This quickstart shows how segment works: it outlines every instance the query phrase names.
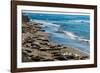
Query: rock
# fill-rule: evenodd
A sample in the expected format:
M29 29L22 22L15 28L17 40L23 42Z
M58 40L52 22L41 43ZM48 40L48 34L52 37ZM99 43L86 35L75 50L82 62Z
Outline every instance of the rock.
M25 28L27 27L22 27L22 33L30 32L30 28L29 27Z
M34 44L39 46L41 44L39 42L35 41L31 43L31 46L35 45Z
M48 51L49 50L51 49L47 46L43 46L42 44L40 49L44 49Z
M57 52L52 53L55 55L53 56L60 56L61 54Z
M42 36L43 37L48 37L48 33L46 33L41 31L37 31L36 35L40 37Z
M82 60L89 59L89 57L87 56L82 56L80 59Z
M28 43L32 43L33 41L31 37L27 37L24 41Z
M33 60L31 61L36 61L36 62L40 61L41 58L38 56L30 58Z
M40 42L41 45L48 45L48 43L46 42Z
M26 42L25 47L30 48L31 48L31 43L27 43Z
M63 45L57 45L57 47L61 47Z
M22 52L26 53L29 57L31 55L29 54L33 52L34 51L29 48L27 48L23 47L22 50Z
M67 58L61 55L57 57L54 59L61 60L69 60Z
M24 50L27 51L29 53L33 52L30 50Z
M32 58L33 57L39 56L40 51L37 49L31 49L33 50L31 54L32 56L33 54Z
M28 16L26 16L22 15L22 21L23 23L28 22L29 22L29 20Z
M32 62L31 58L26 54L27 53L22 52L22 62Z
M39 37L38 40L45 40L45 37Z
M76 57L72 55L68 56L70 55L66 55L66 57L68 60L73 59L74 61L75 58Z
M41 59L41 61L54 61L54 59Z
M40 31L44 32L46 31L42 29Z
M40 48L40 51L46 51L48 50L44 49Z
M64 52L64 53L61 54L63 55L69 55L69 53L68 52Z
M47 44L49 45L51 49L56 48L57 48L56 45L56 44L50 42L50 43Z
M32 38L34 39L39 38L37 36L33 35Z
M55 48L55 46L50 46L51 49Z
M31 44L33 50L34 49L40 49L40 46L36 44L32 43L34 44Z
M30 61L28 62L33 61L31 62L37 61L35 62L42 61L48 61L63 60L80 60L80 59L82 60L90 58L88 56L84 56L84 54L80 54L82 53L78 51L80 50L76 50L74 49L61 44L53 43L53 42L49 40L49 34L44 31L46 30L43 30L41 26L43 24L32 22L26 22L28 23L23 23L22 28L23 32L22 33L22 48L23 62L26 62Z

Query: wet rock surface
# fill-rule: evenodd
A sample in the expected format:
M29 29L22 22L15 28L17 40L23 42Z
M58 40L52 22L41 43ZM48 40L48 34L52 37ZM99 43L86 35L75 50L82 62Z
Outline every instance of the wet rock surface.
M27 23L23 23L22 28L22 62L34 62L45 61L49 61L64 60L82 60L89 59L89 56L85 53L79 50L80 49L75 49L70 47L58 44L51 42L48 37L50 35L44 31L41 27L42 24L33 22L29 23L31 22L25 22ZM27 21L27 20L28 19L24 20Z

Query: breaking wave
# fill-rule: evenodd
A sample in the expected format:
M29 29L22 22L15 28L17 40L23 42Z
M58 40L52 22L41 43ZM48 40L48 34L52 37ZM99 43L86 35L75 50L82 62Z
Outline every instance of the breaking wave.
M59 24L60 20L59 22L55 23L51 21L48 21L44 20L46 21L42 20L31 20L34 22L42 24L41 26L43 29L44 31L45 29L45 33L46 32L50 35L49 39L50 37L50 40L56 43L58 43L71 46L78 48L79 48L84 51L87 52L89 52L89 48L90 40L84 37L86 36L82 35L81 34L81 33L77 31L81 31L82 30L78 30L77 29L78 28L69 27L67 25L67 23L64 25L60 23ZM75 31L71 31L67 29L70 28L76 29L76 31L74 32ZM62 26L66 26L66 30L62 28L64 27ZM74 33L76 32L77 32L80 34L80 36L77 34ZM69 23L68 25L70 25ZM77 24L76 26L78 26ZM81 27L77 27L79 28Z
M78 36L72 32L63 30L60 25L52 23L47 21L39 20L33 20L33 22L44 24L41 26L47 28L50 30L51 30L52 33L58 33L63 34L69 38L70 39L82 42L86 42L89 43L89 40L81 37L79 36ZM59 36L60 36L60 35L59 34Z
M71 39L76 40L81 42L85 42L89 43L89 40L78 36L71 32L67 31L63 31L65 35L69 36L70 38Z

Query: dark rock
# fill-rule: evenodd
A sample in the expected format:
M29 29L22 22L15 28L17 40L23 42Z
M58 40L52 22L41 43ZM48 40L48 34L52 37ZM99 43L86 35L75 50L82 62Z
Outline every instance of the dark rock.
M43 39L45 40L41 40L44 41L49 42L49 40L47 39Z
M46 31L42 29L39 31L41 31L45 32Z
M33 43L31 44L32 48L33 49L39 49L41 47L38 45Z
M36 61L37 62L41 60L42 59L44 59L38 56L35 57L30 58L33 60L31 61Z
M22 27L22 33L30 32L30 28L29 27L25 28L27 27Z
M55 53L54 56L60 56L62 54L59 53Z
M82 60L89 59L89 57L87 56L82 56L80 59Z
M66 56L66 58L70 59L68 60L72 59L74 59L76 58L72 55L68 56L70 55Z
M47 49L40 49L40 51L47 51Z
M39 44L44 45L48 45L47 42L42 42Z
M24 40L28 43L32 43L33 41L31 37L28 37Z
M43 59L40 61L54 61L54 59Z
M30 50L24 50L27 51L29 53L33 52Z
M26 53L22 52L22 62L31 62L32 61Z
M57 57L54 59L61 60L69 60L67 58L61 55Z
M29 22L29 20L28 16L26 16L22 15L22 22Z
M57 45L57 47L61 47L61 45Z
M43 24L32 22L31 22L29 23L27 19L23 19L26 21L23 21L28 23L23 24L22 27L22 39L23 37L22 42L22 47L24 47L22 50L23 54L22 52L22 61L25 62L29 62L34 61L32 62L37 61L35 62L44 61L48 61L63 60L77 60L82 59L80 60L88 59L88 56L81 56L80 58L80 54L76 53L76 54L75 56L74 50L61 44L54 43L49 40L49 34L44 31L46 30L43 30L41 26ZM68 53L68 54L66 53L67 51ZM29 24L31 23L31 25Z
M26 43L25 45L27 48L31 47L31 44L30 43Z

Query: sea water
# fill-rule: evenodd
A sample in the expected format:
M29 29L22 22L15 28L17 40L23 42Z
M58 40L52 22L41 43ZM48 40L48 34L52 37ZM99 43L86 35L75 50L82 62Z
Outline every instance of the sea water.
M66 45L74 48L78 48L83 51L87 53L91 52L90 51L90 41L89 43L90 37L90 16L88 15L79 15L71 14L73 15L69 14L58 14L42 13L23 13L23 15L27 15L29 17L30 21L36 22L38 23L42 23L43 25L42 24L42 29L49 34L49 39L53 42L60 44Z

